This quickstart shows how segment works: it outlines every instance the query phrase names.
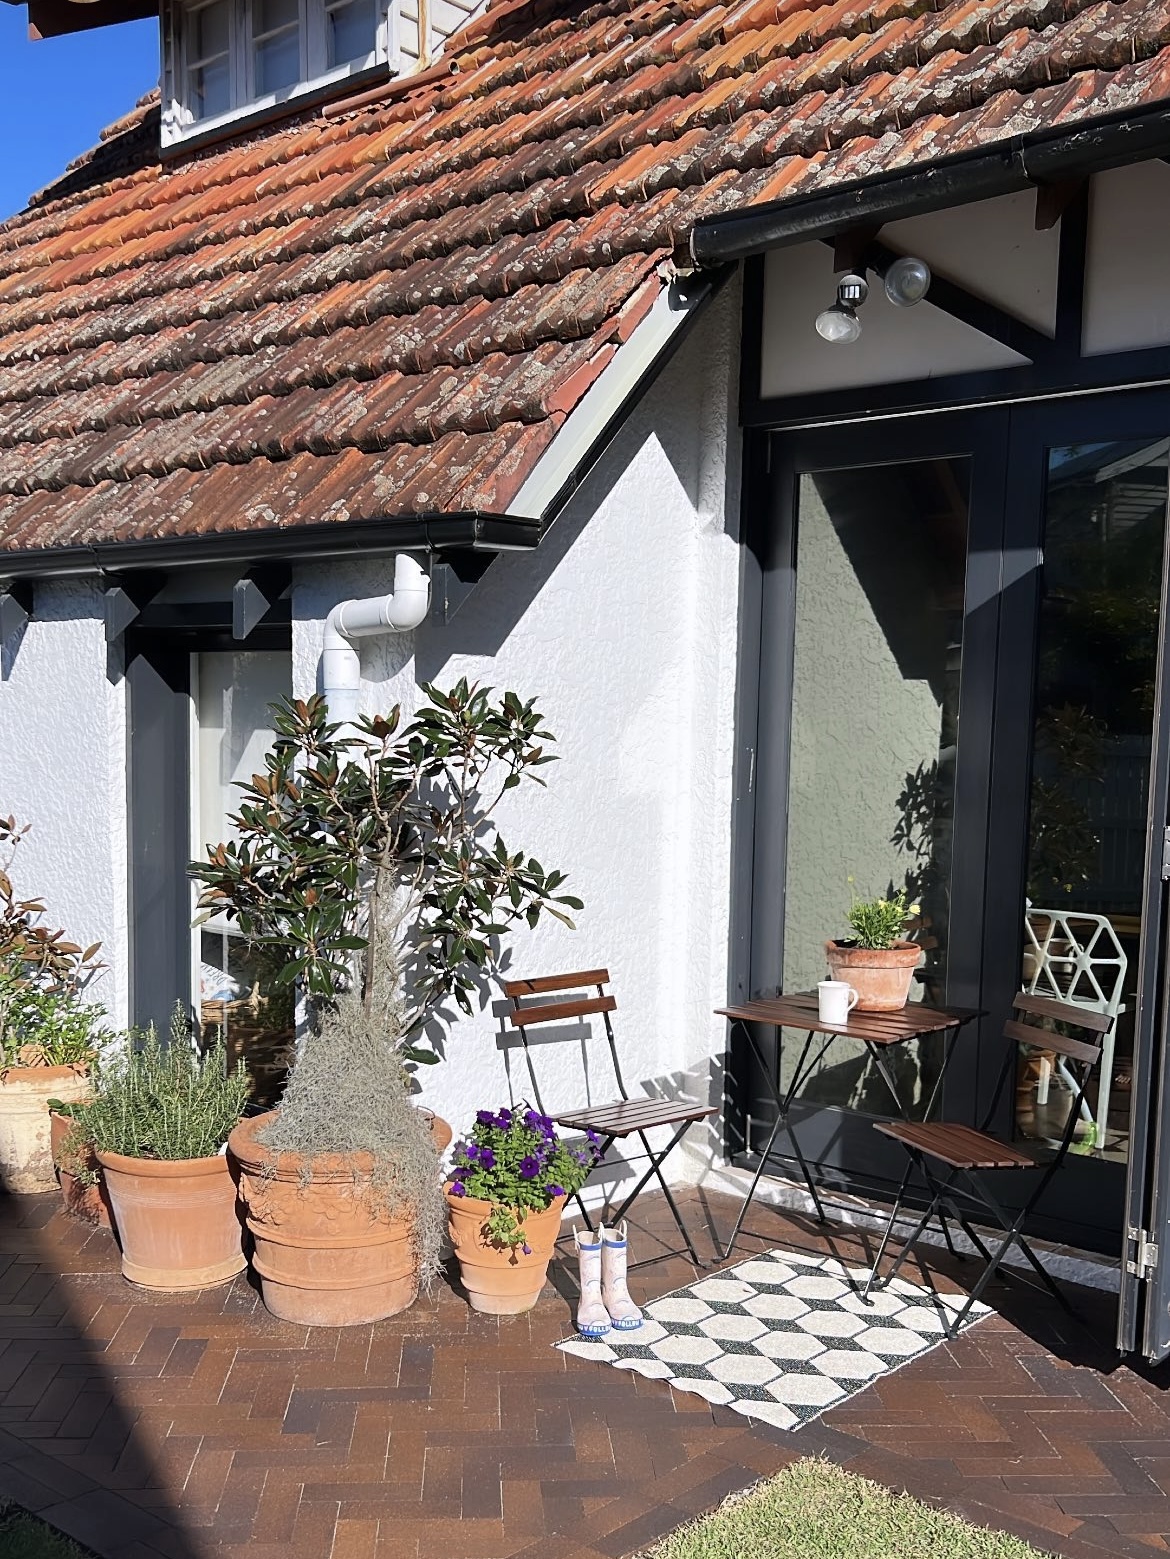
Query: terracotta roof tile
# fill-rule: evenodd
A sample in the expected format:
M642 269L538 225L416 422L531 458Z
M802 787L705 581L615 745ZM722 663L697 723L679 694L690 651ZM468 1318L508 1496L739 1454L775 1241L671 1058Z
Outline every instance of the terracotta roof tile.
M506 506L566 417L659 295L661 264L703 215L784 198L1170 95L1170 0L732 0L611 0L582 7L567 0L501 0L447 46L459 73L326 121L307 115L161 167L151 148L158 110L135 110L34 207L0 227L0 546L21 548L115 539Z

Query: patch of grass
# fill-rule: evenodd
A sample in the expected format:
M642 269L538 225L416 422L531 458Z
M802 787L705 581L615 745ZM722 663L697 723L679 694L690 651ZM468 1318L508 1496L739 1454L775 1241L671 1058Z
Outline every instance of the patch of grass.
M870 1481L819 1459L800 1460L748 1493L728 1501L721 1509L676 1531L649 1552L644 1559L1051 1559L1020 1540L1007 1534L976 1527L903 1494L896 1494Z
M12 1505L0 1502L0 1559L90 1559L89 1552L39 1519Z

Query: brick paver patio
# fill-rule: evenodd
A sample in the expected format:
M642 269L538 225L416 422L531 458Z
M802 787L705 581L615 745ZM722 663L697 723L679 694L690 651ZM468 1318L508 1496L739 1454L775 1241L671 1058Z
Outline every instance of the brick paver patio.
M800 1455L816 1453L1072 1558L1143 1555L1170 1550L1170 1398L1167 1372L1140 1373L1120 1364L1111 1347L1112 1300L1083 1291L1081 1325L1029 1292L992 1291L1004 1312L873 1385L795 1435L759 1426L656 1381L567 1357L550 1345L571 1328L568 1303L550 1288L531 1316L500 1322L477 1316L447 1287L390 1322L342 1331L306 1330L270 1318L246 1281L191 1297L146 1296L121 1281L112 1239L67 1219L51 1197L0 1202L0 1490L112 1559L469 1559L473 1556L618 1559ZM829 1243L815 1224L765 1208L754 1210L743 1254L771 1245L814 1251ZM692 1280L690 1266L672 1259L640 1270L636 1286L643 1298ZM685 1211L699 1226L712 1215L725 1228L734 1209L726 1199L687 1193ZM835 1227L829 1241L843 1260L864 1259L867 1237ZM647 1197L639 1248L668 1233L662 1207Z

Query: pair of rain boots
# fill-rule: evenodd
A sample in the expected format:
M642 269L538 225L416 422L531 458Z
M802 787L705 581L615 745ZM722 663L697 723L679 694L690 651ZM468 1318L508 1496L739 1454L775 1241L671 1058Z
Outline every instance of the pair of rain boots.
M609 1330L630 1331L642 1326L642 1314L629 1295L626 1278L627 1266L627 1226L625 1222L614 1228L600 1227L595 1238L573 1231L579 1266L580 1292L576 1320L577 1332L588 1338L603 1337Z

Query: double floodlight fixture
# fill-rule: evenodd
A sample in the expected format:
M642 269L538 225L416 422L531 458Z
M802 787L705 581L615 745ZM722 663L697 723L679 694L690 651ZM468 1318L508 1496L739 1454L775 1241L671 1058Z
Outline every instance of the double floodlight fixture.
M870 289L865 275L850 271L838 281L836 301L816 317L815 329L826 342L837 344L852 343L860 337L862 327L856 311L867 299ZM911 256L901 256L891 261L881 272L885 295L890 303L898 307L909 307L921 301L926 295L931 282L931 270L924 260Z

